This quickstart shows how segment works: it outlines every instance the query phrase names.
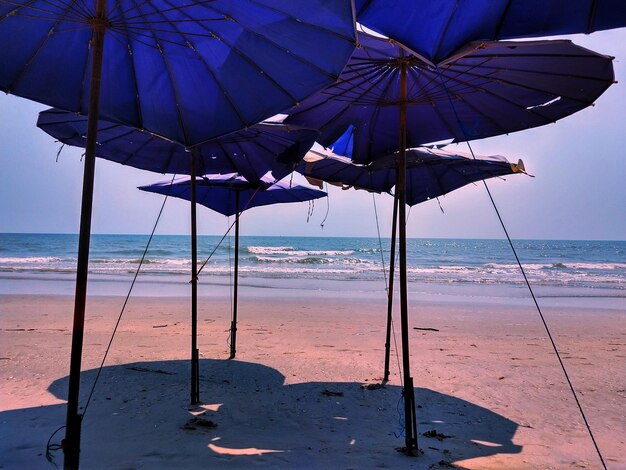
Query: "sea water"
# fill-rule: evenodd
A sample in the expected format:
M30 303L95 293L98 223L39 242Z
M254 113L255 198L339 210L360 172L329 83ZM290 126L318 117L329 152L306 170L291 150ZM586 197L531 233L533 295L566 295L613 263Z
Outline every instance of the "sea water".
M346 237L266 237L242 236L239 245L239 282L265 287L298 287L317 290L342 288L355 291L384 290L389 279L390 239ZM100 285L100 293L122 293L138 271L139 282L153 287L142 291L147 294L186 295L190 269L190 236L174 235L156 235L148 246L148 235L92 235L90 251L90 282ZM569 293L592 289L595 295L626 297L626 241L588 241L514 240L513 244L530 284L553 293L566 288ZM426 239L408 239L407 244L407 277L410 285L470 287L480 285L493 290L526 284L508 240ZM0 293L29 293L31 288L40 293L72 294L75 276L78 236L69 234L0 234ZM219 287L232 284L235 249L233 237L200 236L198 240L198 258L202 266L199 282Z

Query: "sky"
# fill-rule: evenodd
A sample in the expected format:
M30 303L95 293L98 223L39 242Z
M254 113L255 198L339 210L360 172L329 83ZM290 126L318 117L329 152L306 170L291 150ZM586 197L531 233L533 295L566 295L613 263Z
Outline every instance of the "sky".
M615 57L614 65L617 82L595 102L594 106L547 126L470 143L476 155L503 155L513 162L522 158L529 173L535 176L513 175L503 179L490 179L488 184L509 233L515 239L626 240L626 57L626 28L568 37L581 46ZM66 147L57 155L61 145L36 127L37 113L48 107L10 95L0 95L0 223L0 232L78 233L82 179L82 149ZM241 235L327 236L372 237L389 236L393 201L391 196L330 187L328 199L317 200L312 208L306 203L254 208L241 217ZM163 180L168 177L97 159L92 233L120 233L143 234L151 232L162 203L162 196L139 191L135 187ZM415 206L409 212L407 236L447 238L502 238L504 234L484 188L481 184L467 186L441 198ZM157 234L189 234L189 203L181 200L169 199L156 231ZM198 206L198 234L223 235L229 224L228 218ZM467 143L447 148L468 153Z

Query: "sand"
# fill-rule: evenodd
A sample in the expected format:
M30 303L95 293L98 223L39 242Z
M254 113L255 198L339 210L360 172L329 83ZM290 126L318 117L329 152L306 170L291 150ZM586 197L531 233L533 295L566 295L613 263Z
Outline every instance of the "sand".
M385 302L381 295L358 297L314 291L285 295L278 288L269 292L242 289L236 360L228 360L229 299L209 296L200 301L198 342L201 353L201 406L189 407L189 299L148 297L131 298L83 422L81 465L85 469L246 468L409 468L532 469L602 468L536 311L529 300L430 297L411 301L410 324L412 373L416 389L419 446L424 452L420 457L408 457L395 450L404 445L399 360L393 349L390 382L383 388L368 389L364 386L380 383L383 372ZM2 295L0 303L0 468L30 469L51 468L45 456L47 439L64 423L72 306L72 296ZM608 468L626 470L626 310L622 301L585 301L549 299L544 311ZM124 298L120 297L94 296L89 298L84 346L82 400L84 404ZM52 458L61 466L63 453L55 450ZM61 429L51 440L58 444L64 433ZM399 321L395 327L399 347Z

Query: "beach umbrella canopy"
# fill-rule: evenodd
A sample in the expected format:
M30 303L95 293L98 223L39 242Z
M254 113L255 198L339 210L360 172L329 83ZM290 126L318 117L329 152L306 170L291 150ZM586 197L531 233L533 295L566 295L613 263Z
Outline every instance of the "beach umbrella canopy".
M274 181L266 177L260 182L256 183L248 181L240 175L232 174L222 175L210 174L197 178L197 203L226 216L232 216L255 207L284 203L303 202L320 198L326 196L326 192L300 185L292 185L286 181ZM169 181L165 181L139 187L139 190L171 196L187 200L191 200L191 182L189 176Z
M49 105L83 114L89 113L90 68L94 52L92 31L101 31L104 36L100 85L99 118L132 126L191 146L259 122L289 107L336 80L355 46L352 6L350 0L267 0L209 1L153 0L149 2L117 1L0 0L0 43L6 45L0 51L0 90Z
M194 147L195 165L197 174L216 173L226 174L239 173L250 181L257 181L270 170L276 180L292 172L295 166L310 148L318 135L317 131L274 123L260 123L209 141ZM98 123L98 143L96 149L96 156L123 164L160 173L181 174L190 174L192 161L189 150L183 145L128 126L101 120ZM62 143L85 148L87 120L84 116L54 108L40 112L36 125Z
M498 155L473 157L465 153L448 151L443 149L418 148L406 150L406 204L412 206L443 195L477 181L524 172L524 166L521 160L517 163L510 163L503 157ZM310 183L317 184L320 180L332 184L378 192L391 192L397 178L397 154L380 158L368 165L355 164L347 157L312 150L304 157L304 161L295 169L305 176Z
M296 103L315 90L334 81L354 46L354 14L351 0L302 0L286 2L279 0L259 0L186 2L179 0L156 0L148 2L116 1L0 0L0 79L0 90L49 105L88 115L80 225L65 445L65 468L79 468L80 418L78 406L87 283L97 135L97 119L101 118L134 126L191 146L256 123ZM192 402L198 402L197 394L192 391ZM192 290L196 281L192 275Z
M236 354L238 291L239 238L240 214L244 211L254 207L285 203L302 202L313 200L326 196L325 192L299 185L293 185L284 181L273 181L266 177L257 182L250 182L236 173L228 175L205 175L197 178L196 185L192 185L191 179L187 177L171 181L166 181L139 187L140 190L191 200L195 196L191 193L197 191L197 202L217 212L227 216L235 215L235 255L233 305L233 313L230 334L230 359L234 358Z
M286 122L321 129L320 144L330 146L352 125L354 129L352 158L357 163L369 163L379 156L391 154L399 150L400 104L406 105L406 149L443 140L463 141L489 137L549 124L591 105L614 81L612 58L576 46L569 41L502 42L472 43L460 52L433 67L412 54L410 50L393 40L359 34L360 48L356 50L337 82L303 101L297 108L293 108ZM403 88L401 77L403 68L406 81Z
M357 20L365 26L379 33L398 40L430 62L437 63L470 41L479 40L495 40L549 36L593 32L626 26L626 11L623 0L518 0L396 0L392 2L385 0L355 0Z
M479 181L524 172L524 166L521 160L516 163L510 163L503 157L498 155L474 157L465 153L425 148L426 149L411 149L406 152L406 204L412 206L446 194L467 185ZM376 160L372 165L375 170L389 172L397 179L397 156L393 155Z
M348 189L350 188L361 189L373 192L390 192L395 183L394 173L385 169L375 169L370 165L356 164L349 158L342 155L338 155L329 150L324 149L318 150L314 148L305 155L302 162L296 167L296 171L305 176L309 183L322 187L324 182Z

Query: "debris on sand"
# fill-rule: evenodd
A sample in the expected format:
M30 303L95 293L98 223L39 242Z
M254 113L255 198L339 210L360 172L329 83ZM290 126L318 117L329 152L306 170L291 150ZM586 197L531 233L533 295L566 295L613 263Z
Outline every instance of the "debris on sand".
M217 424L213 421L197 417L195 417L188 420L182 427L182 429L187 430L195 430L199 428L209 429L216 428Z
M370 384L362 384L361 387L362 389L367 390L376 390L384 388L384 387L382 384L378 383L374 383Z
M444 434L436 431L437 430L433 429L425 432L422 434L426 437L431 438L435 438L441 441L445 439L453 437L453 436Z

